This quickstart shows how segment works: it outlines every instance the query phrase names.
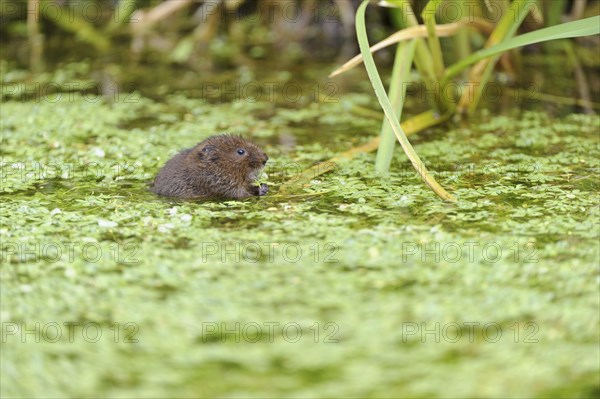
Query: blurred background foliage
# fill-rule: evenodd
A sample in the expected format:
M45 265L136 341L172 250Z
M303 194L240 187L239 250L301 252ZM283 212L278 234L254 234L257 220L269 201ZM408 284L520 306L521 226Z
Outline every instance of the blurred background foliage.
M275 55L279 62L293 63L317 59L331 59L342 51L357 48L350 39L354 37L354 14L358 1L350 0L305 1L287 0L172 0L168 1L144 0L107 0L34 1L4 0L1 8L2 26L2 43L5 54L14 57L20 67L30 66L31 34L40 34L44 49L44 60L52 63L60 59L114 56L114 60L179 64L198 70L216 66L221 68ZM383 27L390 24L383 9L374 24L381 32L375 36L383 37Z
M159 96L172 88L186 89L195 84L202 73L204 78L213 73L231 71L239 81L248 70L267 69L290 70L321 63L340 64L358 53L354 21L359 0L40 0L2 0L0 12L1 83L84 81L96 82L106 91L120 82L119 90L128 91L160 87L153 95ZM528 18L520 29L525 31L600 13L599 0L553 0L541 2L543 19ZM374 7L366 14L370 43L378 42L403 26L394 9L387 7ZM595 43L577 52L583 66L597 67L597 37L583 39ZM385 66L393 63L394 46L377 53L378 62ZM472 0L481 8L505 7L509 0ZM485 44L486 36L473 31L468 38L473 49ZM452 42L442 42L450 62L461 57L460 51L453 51ZM420 23L426 0L415 0L410 2ZM551 46L538 46L527 51L540 52L552 51ZM510 72L516 66L501 60L500 67Z

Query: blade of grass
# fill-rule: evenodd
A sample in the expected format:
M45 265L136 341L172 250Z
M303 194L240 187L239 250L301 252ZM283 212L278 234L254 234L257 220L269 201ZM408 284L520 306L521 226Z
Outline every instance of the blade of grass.
M415 51L416 43L413 39L412 41L402 43L398 46L396 53L390 86L388 90L393 108L396 112L396 118L401 121L402 112L406 96L406 91ZM382 123L381 134L381 140L376 157L375 168L376 172L383 174L388 172L391 162L396 139L392 130L390 123L384 118Z
M417 70L428 92L437 94L439 88L436 83L437 79L434 69L432 55L425 41L421 39L417 39L416 51L414 61ZM396 8L391 11L392 19L397 27L404 28L420 26L412 7L411 1L407 0L389 0ZM443 111L447 108L445 105L446 101L438 95L434 95L433 98L430 98L432 106L438 110Z
M557 25L561 22L561 18L563 14L566 10L566 0L554 0L545 4L544 12L545 11L546 26L552 26ZM554 42L544 43L544 49L550 53L559 51L561 48L561 44Z
M436 35L436 24L435 17L437 10L443 0L430 0L423 10L421 15L425 23L428 34L428 39L429 49L432 55L434 70L438 79L442 77L444 73L444 63L439 36Z
M485 87L491 77L493 70L500 58L500 54L491 58L483 60L473 67L469 75L469 85L460 100L458 108L459 112L468 108L469 112L473 112L479 103ZM515 0L510 6L499 22L486 43L485 47L488 48L501 42L507 38L513 37L519 27L528 14L530 9L537 9L537 0Z
M29 60L30 64L30 70L36 75L42 71L43 67L43 48L44 40L43 35L40 34L40 20L39 16L40 0L29 0L27 6L28 4L27 22L26 22L29 45L30 56Z
M435 80L435 73L433 67L433 62L428 48L422 40L418 40L415 58L415 63L425 83L433 83ZM404 27L411 27L420 26L414 12L411 4L409 0L390 0L390 2L398 8L393 13L393 15L396 23Z
M455 53L452 62L465 58L472 53L471 42L471 32L467 29L462 29L453 37L454 53ZM475 18L476 14L476 10L470 10L471 4L465 3L469 0L459 0L458 3L460 15L469 15L470 18ZM441 22L447 23L448 21L444 18L442 18ZM466 73L464 77L466 78Z
M403 29L391 35L385 39L370 47L372 53L389 46L402 41L427 37L427 28L421 25ZM489 23L479 18L475 18L471 21L462 21L455 23L436 25L435 30L436 34L440 37L452 36L461 32L465 26L474 27L480 31L489 32L493 31L493 26ZM362 54L358 54L329 75L330 78L341 74L363 62L363 58Z
M559 24L563 13L566 11L566 6L567 0L553 0L553 1L545 3L545 10L546 22L548 26L553 26Z
M381 80L378 73L373 57L370 51L367 35L365 21L365 12L370 0L364 0L358 8L356 16L356 27L360 50L363 55L366 69L377 97L383 109L386 116L392 127L393 131L410 161L417 172L428 186L442 199L448 201L455 201L455 198L451 195L442 187L437 182L427 169L411 145L401 127L399 122L395 117L394 112L387 96Z
M447 68L443 81L448 81L460 73L469 66L481 60L519 47L551 40L571 38L600 34L600 16L596 16L580 20L566 23L530 32L504 41L492 47L481 50Z

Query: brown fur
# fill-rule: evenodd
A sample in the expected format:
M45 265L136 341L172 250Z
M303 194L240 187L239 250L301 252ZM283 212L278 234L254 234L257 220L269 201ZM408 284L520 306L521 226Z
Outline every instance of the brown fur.
M256 145L238 136L228 135L217 135L209 138L199 143L193 148L183 150L168 161L159 172L150 190L159 195L187 199L200 198L221 198L240 199L252 196L265 195L269 188L263 183L259 188L255 183L268 159L267 155ZM238 154L238 150L243 150L244 154Z

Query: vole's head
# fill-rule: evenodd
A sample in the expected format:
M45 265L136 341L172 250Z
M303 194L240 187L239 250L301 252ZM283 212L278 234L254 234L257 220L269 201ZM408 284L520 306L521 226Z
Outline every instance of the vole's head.
M236 180L250 182L256 180L259 176L262 169L268 160L268 156L255 144L239 136L229 135L217 135L209 138L200 143L192 150L192 155L202 167L230 176Z

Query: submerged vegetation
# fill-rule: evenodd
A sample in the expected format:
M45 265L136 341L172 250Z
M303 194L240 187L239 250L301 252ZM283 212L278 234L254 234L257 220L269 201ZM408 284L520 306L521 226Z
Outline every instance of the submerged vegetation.
M597 397L600 391L599 371L600 155L598 2L513 0L360 2L356 1L7 1L2 4L0 138L0 295L1 397ZM270 158L261 181L269 184L269 195L238 201L183 201L154 196L147 188L162 165L178 151L222 131L244 135L262 147ZM445 200L434 197L425 182ZM448 13L459 8L461 19Z

